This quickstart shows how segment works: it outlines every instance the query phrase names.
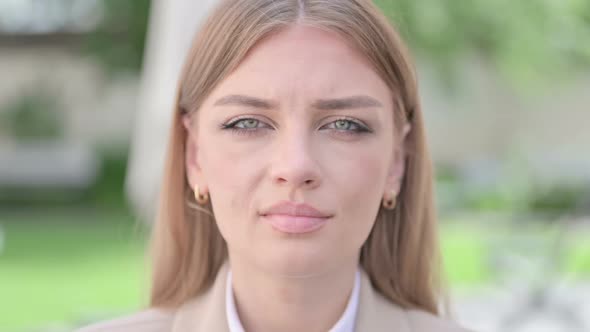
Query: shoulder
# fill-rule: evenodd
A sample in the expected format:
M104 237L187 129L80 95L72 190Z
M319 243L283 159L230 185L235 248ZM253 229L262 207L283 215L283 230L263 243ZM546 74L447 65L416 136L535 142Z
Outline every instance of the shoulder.
M92 324L76 330L74 332L160 332L166 332L171 330L174 315L172 311L168 311L161 309L151 308L128 315Z
M412 309L413 310L406 310L406 314L408 318L408 321L412 331L419 331L456 332L474 332L460 326L456 323L443 317L437 316L425 311Z

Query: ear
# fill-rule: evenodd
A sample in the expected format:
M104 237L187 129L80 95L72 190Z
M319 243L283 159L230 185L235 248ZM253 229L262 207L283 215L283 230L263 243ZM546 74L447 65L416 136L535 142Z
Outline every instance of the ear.
M395 143L393 154L393 159L389 168L386 184L385 191L385 195L390 196L392 189L396 195L399 193L405 172L405 159L406 154L405 147L405 141L408 133L410 132L411 128L410 124L404 124L403 130L400 141Z
M204 179L202 170L199 164L198 155L197 133L193 124L192 117L188 114L184 114L182 117L182 123L187 134L186 136L185 149L185 167L187 179L193 191L197 185L201 194L206 194L206 186L203 180Z

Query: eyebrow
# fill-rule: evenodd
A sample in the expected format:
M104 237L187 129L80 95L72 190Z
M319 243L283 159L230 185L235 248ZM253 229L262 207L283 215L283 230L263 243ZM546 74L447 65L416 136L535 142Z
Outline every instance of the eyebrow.
M344 98L330 99L322 99L318 100L312 104L313 107L320 110L328 110L351 109L359 108L376 107L382 107L383 105L375 98L364 95L360 95L358 96L353 96Z
M217 100L214 104L214 106L221 106L230 105L245 106L254 108L267 109L277 108L275 104L267 100L262 99L254 97L242 95L227 95Z
M364 95L359 95L342 98L326 99L320 99L312 103L312 107L319 110L330 110L353 109L372 107L383 107L382 103L372 97ZM243 95L234 95L225 96L217 100L214 104L214 106L223 106L230 105L243 106L261 109L278 109L278 103L255 97Z

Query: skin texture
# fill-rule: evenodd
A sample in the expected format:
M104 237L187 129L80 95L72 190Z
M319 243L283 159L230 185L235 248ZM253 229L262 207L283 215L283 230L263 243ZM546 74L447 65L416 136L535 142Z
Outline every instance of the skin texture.
M235 71L218 85L195 114L183 120L189 132L186 154L187 177L192 187L198 186L201 194L209 193L217 224L227 243L238 312L243 325L248 331L326 331L337 321L345 307L352 287L361 247L369 235L382 200L398 192L404 171L400 143L394 141L392 93L364 57L336 33L305 26L293 26L264 39L253 48ZM332 216L322 228L312 233L292 235L276 231L258 215L265 209L282 200L306 203ZM221 128L232 123L242 131ZM340 100L360 96L357 100ZM403 138L410 128L404 128Z

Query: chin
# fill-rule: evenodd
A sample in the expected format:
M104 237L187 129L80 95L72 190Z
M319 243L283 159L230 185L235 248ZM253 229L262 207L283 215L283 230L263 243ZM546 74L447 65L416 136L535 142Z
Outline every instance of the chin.
M334 259L330 257L330 252L318 245L298 243L296 244L288 244L284 243L280 245L273 246L273 250L267 250L259 254L256 259L261 266L266 270L273 273L293 277L301 277L318 274L328 268Z

